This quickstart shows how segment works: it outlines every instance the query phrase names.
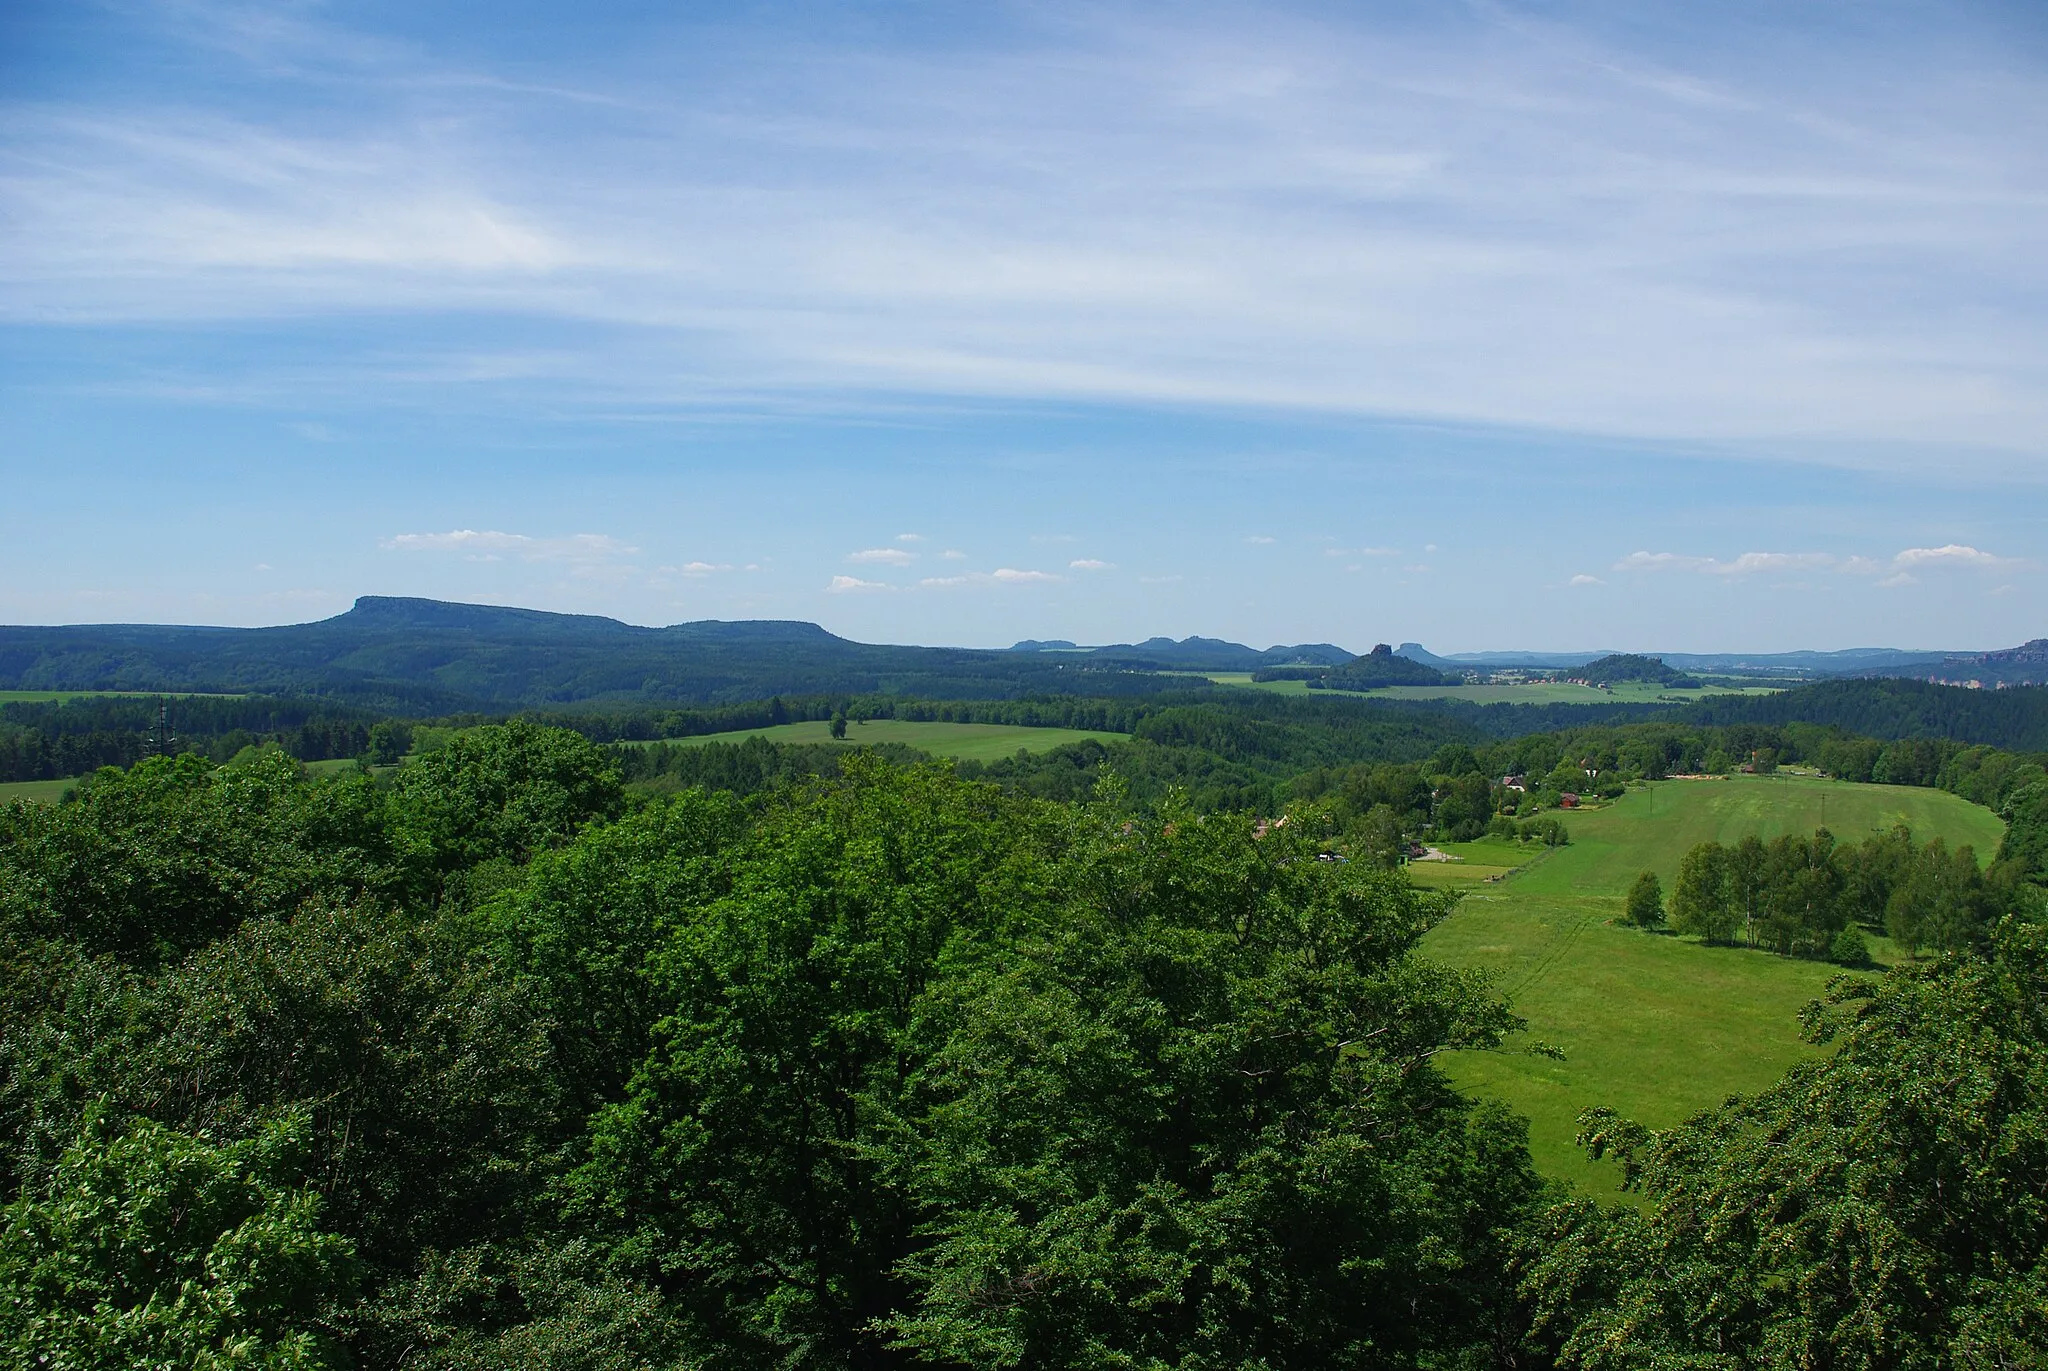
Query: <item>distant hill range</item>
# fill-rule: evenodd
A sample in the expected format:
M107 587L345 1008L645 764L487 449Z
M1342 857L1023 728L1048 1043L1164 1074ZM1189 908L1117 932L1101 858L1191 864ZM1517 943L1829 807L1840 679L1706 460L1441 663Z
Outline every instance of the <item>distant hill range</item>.
M1973 659L1970 654L1889 648L1857 648L1832 651L1799 651L1776 653L1706 653L1658 652L1654 657L1679 671L1822 677L1853 676L1908 676L1942 663ZM1417 662L1443 670L1460 671L1523 668L1547 670L1579 668L1604 658L1635 655L1611 651L1494 651L1438 655L1415 643L1402 643L1395 651Z
M1135 696L1188 688L1187 674L1234 672L1295 674L1352 689L1438 684L1467 671L1511 663L1546 669L1658 672L1651 677L1610 674L1609 679L1661 679L1703 670L1882 676L2005 685L2048 680L2048 639L1991 654L1911 653L1890 649L1748 655L1475 653L1441 658L1412 643L1359 656L1328 642L1255 648L1216 638L1152 638L1136 643L1084 647L1066 640L1031 640L1003 650L864 644L797 621L704 621L645 628L602 617L408 598L364 596L344 614L312 623L255 629L166 625L0 626L0 690L240 692L324 697L375 710L418 714L615 702L709 704L762 700L774 695L893 693L945 699L993 699L1048 695Z
M1985 688L2048 684L2048 638L2032 640L2018 647L1977 654L1948 654L1936 659L1902 664L1894 667L1860 671L1856 674L1868 677L1892 677Z
M713 703L763 699L777 694L889 692L958 699L1011 698L1034 694L1124 695L1180 687L1184 680L1155 674L1159 653L1133 659L864 644L837 637L815 624L789 621L704 621L651 629L601 617L418 599L365 596L344 614L314 623L255 629L160 625L0 627L0 689L265 692L331 697L398 712L431 713L613 701Z
M1378 644L1371 651L1309 680L1310 688L1353 691L1367 691L1393 686L1439 686L1460 684L1463 675L1451 675L1395 652L1387 644Z

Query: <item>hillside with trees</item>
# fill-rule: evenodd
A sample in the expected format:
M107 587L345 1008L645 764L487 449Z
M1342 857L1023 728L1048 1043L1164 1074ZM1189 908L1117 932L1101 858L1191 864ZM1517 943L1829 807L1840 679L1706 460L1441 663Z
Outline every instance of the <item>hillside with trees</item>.
M1308 679L1312 689L1367 691L1392 686L1438 686L1460 684L1462 677L1452 676L1397 654L1387 644L1378 644L1368 653L1357 657L1335 669Z
M1575 678L1602 685L1624 682L1645 682L1677 688L1697 688L1701 682L1686 673L1667 665L1661 658L1627 653L1606 655L1573 670L1570 674Z

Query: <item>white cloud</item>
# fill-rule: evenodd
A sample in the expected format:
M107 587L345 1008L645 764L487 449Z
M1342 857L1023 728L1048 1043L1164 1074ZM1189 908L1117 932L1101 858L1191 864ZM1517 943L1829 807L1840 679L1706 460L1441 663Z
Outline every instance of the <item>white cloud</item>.
M1256 545L1269 545L1277 542L1274 537L1262 535L1252 535L1247 537L1246 542Z
M1917 584L1917 578L1908 572L1902 571L1878 581L1876 585L1882 588L1890 588Z
M1430 554L1434 554L1439 550L1437 545L1433 543L1425 544L1424 552Z
M1828 553L1746 552L1727 562L1711 557L1637 551L1615 563L1612 570L1626 572L1691 571L1720 576L1744 576L1765 573L1828 569L1837 565L1837 559Z
M1039 584L1058 581L1062 578L1054 574L1041 571L1010 568L1000 568L992 572L969 572L948 576L927 577L920 580L917 585L925 588L942 589L969 586L992 589L1015 585Z
M1116 567L1114 563L1098 559L1087 558L1070 561L1069 565L1070 569L1094 572L1112 570Z
M900 533L895 536L898 542L910 543L919 542L924 540L924 535L918 533L910 532L908 533Z
M885 591L892 588L884 583L869 581L846 575L834 575L826 588L829 593L853 593L873 591Z
M2026 131L2041 126L2048 95L1999 45L1997 24L1943 24L1939 6L1883 18L1836 13L1825 72L1795 58L1781 29L1753 25L1689 47L1677 8L1626 26L1600 13L1443 7L1411 25L1281 5L1069 23L1029 12L944 50L874 34L798 44L736 24L706 44L684 23L625 33L626 60L573 51L496 71L477 47L467 69L297 9L293 38L180 50L188 84L114 86L121 98L11 103L8 223L0 234L0 308L13 320L388 319L389 338L420 338L408 313L482 318L457 355L512 316L598 326L545 364L560 385L687 406L707 392L897 392L1246 404L1800 448L1852 464L1881 463L1900 435L1931 448L2037 453L2048 435L2048 336L2040 322L2042 173ZM242 106L249 69L327 93L311 110ZM1920 42L1943 59L1898 80L1900 56Z
M1649 571L1701 569L1713 559L1660 552L1637 551L1616 562L1612 569L1616 571Z
M916 554L898 548L871 548L848 554L845 560L850 563L863 564L883 564L895 566L904 566L915 560Z
M441 533L408 533L395 535L381 543L386 549L410 552L457 553L470 560L493 561L510 557L529 562L559 562L587 565L612 562L637 555L640 549L608 535L586 533L544 538L493 530L459 529Z
M699 560L694 560L674 569L682 574L696 576L725 572L733 570L732 564L714 564Z
M1702 569L1716 575L1747 575L1757 573L1823 569L1833 565L1836 561L1831 555L1818 553L1793 553L1747 552L1740 555L1731 562L1712 564Z
M1606 584L1601 579L1587 574L1579 574L1571 577L1567 584L1571 586L1592 586Z
M2011 565L2015 559L2000 557L1967 545L1949 544L1940 547L1904 549L1895 555L1892 564L1901 569L1947 566L1996 567Z
M942 560L956 561L966 559L967 554L961 550L948 548L939 555Z

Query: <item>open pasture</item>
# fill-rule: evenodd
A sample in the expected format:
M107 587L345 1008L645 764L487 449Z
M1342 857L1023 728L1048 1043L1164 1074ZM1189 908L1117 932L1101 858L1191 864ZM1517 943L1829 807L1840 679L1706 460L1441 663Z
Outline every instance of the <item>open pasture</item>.
M15 703L40 703L87 698L244 698L239 694L211 692L70 690L0 690L0 705Z
M1446 686L1392 686L1369 692L1370 697L1409 700L1445 700L1484 704L1508 703L1523 704L1688 703L1708 696L1766 694L1776 693L1783 687L1705 687L1694 689L1676 689L1645 682L1619 682L1607 690L1565 682L1534 682L1523 684L1489 684Z
M79 783L77 778L55 780L0 782L0 805L21 801L52 804L58 803L65 791L75 788Z
M1551 850L1491 840L1443 846L1464 863L1410 863L1417 884L1461 886L1467 893L1458 910L1425 939L1424 952L1449 964L1490 972L1529 1023L1528 1033L1500 1052L1454 1054L1444 1066L1468 1093L1498 1097L1531 1119L1531 1149L1543 1171L1612 1197L1619 1173L1609 1164L1593 1165L1572 1143L1581 1109L1609 1105L1654 1127L1668 1126L1727 1097L1765 1087L1812 1049L1800 1040L1796 1015L1842 968L1639 930L1620 924L1627 887L1643 869L1657 872L1668 894L1681 854L1699 842L1810 831L1822 822L1846 842L1905 821L1919 838L1972 844L1983 861L1994 853L2003 825L1991 812L1939 791L1793 777L1746 777L1721 781L1665 781L1643 787L1602 808L1562 815L1571 844ZM1483 879L1525 853L1524 864L1496 884ZM1530 1042L1562 1048L1564 1061L1529 1054ZM1872 951L1881 964L1896 954L1881 937Z
M900 744L940 756L986 762L1012 756L1019 751L1040 752L1083 740L1119 741L1126 735L1099 731L1014 725L877 720L849 723L844 745ZM674 745L694 745L715 742L737 743L755 735L776 743L833 744L827 721L806 722L669 740Z
M1237 686L1278 693L1293 694L1308 694L1308 683L1302 680L1254 681L1251 672L1217 672L1204 674L1201 678L1218 685Z
M1736 687L1710 687L1680 690L1639 682L1618 683L1607 690L1565 682L1536 682L1524 684L1492 684L1445 686L1391 686L1364 692L1343 691L1317 692L1335 698L1454 701L1482 704L1522 704L1685 703L1709 696L1776 693L1782 686ZM1299 680L1254 682L1251 672L1207 673L1205 679L1215 684L1290 694L1310 694L1308 682Z

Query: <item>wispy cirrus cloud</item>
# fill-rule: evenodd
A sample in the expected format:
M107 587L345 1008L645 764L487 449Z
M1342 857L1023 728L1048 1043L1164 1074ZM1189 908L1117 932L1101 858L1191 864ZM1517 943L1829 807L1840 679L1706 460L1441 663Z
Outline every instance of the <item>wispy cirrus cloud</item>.
M528 562L609 563L636 556L640 549L608 535L585 533L554 537L538 537L496 530L459 529L436 533L400 533L382 541L385 549L407 552L454 553L471 560L489 561L510 558Z
M972 38L932 46L908 31L837 30L796 43L777 21L623 24L578 44L484 45L446 28L428 43L386 35L363 13L311 9L225 44L213 5L168 6L153 33L172 51L124 96L9 101L9 212L0 233L0 313L14 320L178 321L384 316L392 340L419 336L407 314L483 321L447 347L469 353L507 316L592 327L549 361L553 390L689 406L703 393L934 393L1146 403L1217 402L1802 448L1857 465L1896 440L2034 453L2048 433L2048 333L2028 303L2042 287L2043 170L2026 133L2048 118L2048 91L1984 25L1821 5L1807 22L1718 28L1710 45L1681 5L1624 24L1603 7L1441 8L1417 23L1284 3L1171 16L1125 6L1086 26L1028 7L992 10ZM1824 70L1796 56L1821 31L1830 59Z
M1116 564L1105 560L1089 558L1071 560L1068 565L1070 569L1088 572L1098 572L1116 569Z
M1711 557L1658 552L1637 551L1616 562L1611 570L1622 572L1688 571L1720 576L1745 576L1768 573L1823 570L1839 565L1838 559L1826 553L1746 552L1726 561Z

